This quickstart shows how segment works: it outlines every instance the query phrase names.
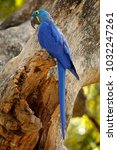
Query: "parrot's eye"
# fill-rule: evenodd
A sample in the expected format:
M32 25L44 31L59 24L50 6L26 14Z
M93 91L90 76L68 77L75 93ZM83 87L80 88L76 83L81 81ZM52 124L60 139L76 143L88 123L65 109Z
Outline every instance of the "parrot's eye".
M37 16L39 13L38 11L35 12Z

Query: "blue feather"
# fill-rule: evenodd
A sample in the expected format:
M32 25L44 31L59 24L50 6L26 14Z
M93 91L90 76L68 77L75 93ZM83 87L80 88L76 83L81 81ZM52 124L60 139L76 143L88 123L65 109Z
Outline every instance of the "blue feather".
M59 91L60 105L60 114L62 126L62 135L64 140L65 134L64 133L66 125L66 118L65 111L66 113L65 108L66 108L65 105L65 78L66 70L60 62L58 60L58 70L59 84Z
M58 65L58 69L59 85L59 89L60 107L60 113L62 128L62 134L63 138L65 137L65 133L64 133L66 125L65 102L65 79L66 69L68 69L79 81L79 77L74 66L70 55L69 46L64 36L61 31L57 28L48 12L47 12L44 10L38 10L39 13L33 13L33 17L38 16L40 21L40 25L38 33L38 40L41 46L46 49L49 53L50 54L57 59Z
M58 29L53 22L50 23L46 22L42 22L40 26L38 34L38 38L39 42L42 47L43 48L44 48L54 57L65 67L63 68L69 69L75 77L79 80L79 77L73 64L72 61L69 50L69 46L64 36L63 35Z

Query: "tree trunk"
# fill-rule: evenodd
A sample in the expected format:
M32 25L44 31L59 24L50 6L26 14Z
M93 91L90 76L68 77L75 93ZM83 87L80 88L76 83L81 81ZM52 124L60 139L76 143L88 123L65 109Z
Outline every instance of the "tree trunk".
M31 150L35 149L44 150L60 150L64 149L61 131L58 90L58 83L56 75L55 60L51 59L48 55L46 51L40 48L37 39L37 30L24 47L21 53L16 57L10 60L6 65L0 74L0 134L1 136L0 140L1 150L11 149L16 150ZM61 28L67 39L70 46L72 56L74 64L78 73L80 77L80 81L77 81L73 75L69 72L67 72L66 79L67 82L66 87L66 107L67 125L72 115L72 112L76 97L79 91L83 86L94 83L99 81L99 0L84 0L80 1L76 0L67 0L63 1L59 0L53 1L45 1L41 8L48 9L51 13L55 20L55 23Z

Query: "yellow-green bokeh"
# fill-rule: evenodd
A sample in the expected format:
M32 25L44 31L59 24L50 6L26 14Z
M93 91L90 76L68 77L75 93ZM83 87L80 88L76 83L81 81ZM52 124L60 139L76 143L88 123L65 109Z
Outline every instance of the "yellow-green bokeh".
M23 6L23 4L27 1L25 0L0 0L0 18L3 19L7 17L12 13L18 9Z
M15 5L16 7L20 7L24 4L25 0L15 0Z
M99 129L98 131L94 124L85 113L82 117L72 118L70 121L70 123L67 130L67 137L65 141L65 145L70 149L68 150L99 150L100 148L100 136ZM100 85L98 84L94 84L86 87L84 87L84 92L86 96L87 100L86 101L87 108L88 110L95 119L99 125L100 123Z

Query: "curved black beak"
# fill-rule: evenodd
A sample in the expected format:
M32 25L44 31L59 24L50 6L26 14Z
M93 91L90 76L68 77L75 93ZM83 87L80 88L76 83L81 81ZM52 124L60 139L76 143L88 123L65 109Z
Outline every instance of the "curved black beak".
M39 22L36 17L31 16L31 24L34 29L35 29L35 26L36 24L39 25Z

